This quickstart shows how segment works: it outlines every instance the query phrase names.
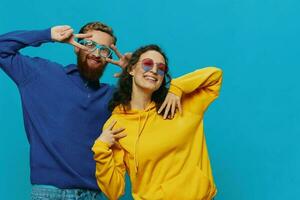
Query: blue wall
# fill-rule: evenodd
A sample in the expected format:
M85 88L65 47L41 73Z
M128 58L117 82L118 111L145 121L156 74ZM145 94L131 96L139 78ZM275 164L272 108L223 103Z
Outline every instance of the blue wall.
M300 13L300 2L295 0L214 0L204 1L200 0L172 1L156 0L142 1L92 0L85 3L68 0L54 0L50 1L0 0L0 34L17 29L37 29L64 24L71 25L77 30L88 21L99 20L113 26L119 39L118 47L124 52L133 50L143 44L156 43L162 46L169 56L172 75L175 77L204 66L213 65L221 67L224 72L224 80L221 97L210 108L206 114L205 123L206 136L218 191L217 200L268 200L299 199L300 165L298 141L300 141L300 113L299 77L300 71L299 51L300 47ZM16 86L0 69L0 150L1 154L0 167L0 187L1 199L28 199L30 193L29 170L29 148L24 131L20 98ZM44 57L65 64L76 61L71 45L56 44L46 44L38 48L29 48L21 51L25 54ZM111 75L119 69L111 65L102 80L106 82L115 83Z

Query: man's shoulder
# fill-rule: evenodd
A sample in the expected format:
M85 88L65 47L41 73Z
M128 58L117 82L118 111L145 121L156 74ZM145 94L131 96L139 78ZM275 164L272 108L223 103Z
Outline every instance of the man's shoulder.
M116 90L116 86L112 84L106 83L101 83L101 87L106 88L109 90L113 92Z
M76 64L68 64L70 65L63 66L64 71L68 74L72 73L73 72L78 71L78 68Z

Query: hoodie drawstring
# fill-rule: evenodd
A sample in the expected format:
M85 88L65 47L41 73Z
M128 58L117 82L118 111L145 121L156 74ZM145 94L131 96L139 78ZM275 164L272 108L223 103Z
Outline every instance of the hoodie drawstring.
M140 124L141 126L141 115L139 115L139 122L138 133L135 144L134 149L134 156L135 170L136 175L138 171L138 164L139 166L138 159L138 154L137 150L138 152L138 147L137 147L139 140L141 134L145 126L149 116L149 110L148 108L147 113L144 123L143 122L141 127Z

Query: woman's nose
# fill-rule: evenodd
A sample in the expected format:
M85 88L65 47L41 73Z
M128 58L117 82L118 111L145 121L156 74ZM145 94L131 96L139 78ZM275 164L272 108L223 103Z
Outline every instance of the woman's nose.
M153 73L157 74L157 69L158 71L157 65L154 64L154 65L150 71L154 72Z

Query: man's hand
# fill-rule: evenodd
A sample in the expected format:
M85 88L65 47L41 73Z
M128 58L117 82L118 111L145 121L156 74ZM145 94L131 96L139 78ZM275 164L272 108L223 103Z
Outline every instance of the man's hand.
M124 128L120 128L115 130L112 130L114 126L117 122L118 121L113 121L106 130L104 130L101 134L98 139L105 143L109 145L110 147L116 143L116 141L122 138L127 136L127 134L125 133L121 133L125 130Z
M52 40L58 42L67 43L72 45L81 49L87 50L87 48L83 45L82 45L75 41L75 38L89 38L93 35L88 33L84 34L73 34L74 30L69 26L65 25L61 26L55 26L51 28L51 36Z
M163 117L165 119L167 119L167 117L171 119L174 117L176 111L176 107L178 109L180 114L182 114L181 99L181 98L174 94L170 92L169 91L165 99L158 112L159 113L161 113L163 109L165 109Z
M129 53L129 52L124 54L124 55L120 53L120 52L115 45L111 44L113 45L110 46L111 48L115 53L119 59L120 60L113 60L109 58L106 58L106 61L113 64L118 66L122 68L124 70L128 63L131 58L132 54L133 53ZM114 77L118 78L119 77L121 73L116 73L115 72Z

